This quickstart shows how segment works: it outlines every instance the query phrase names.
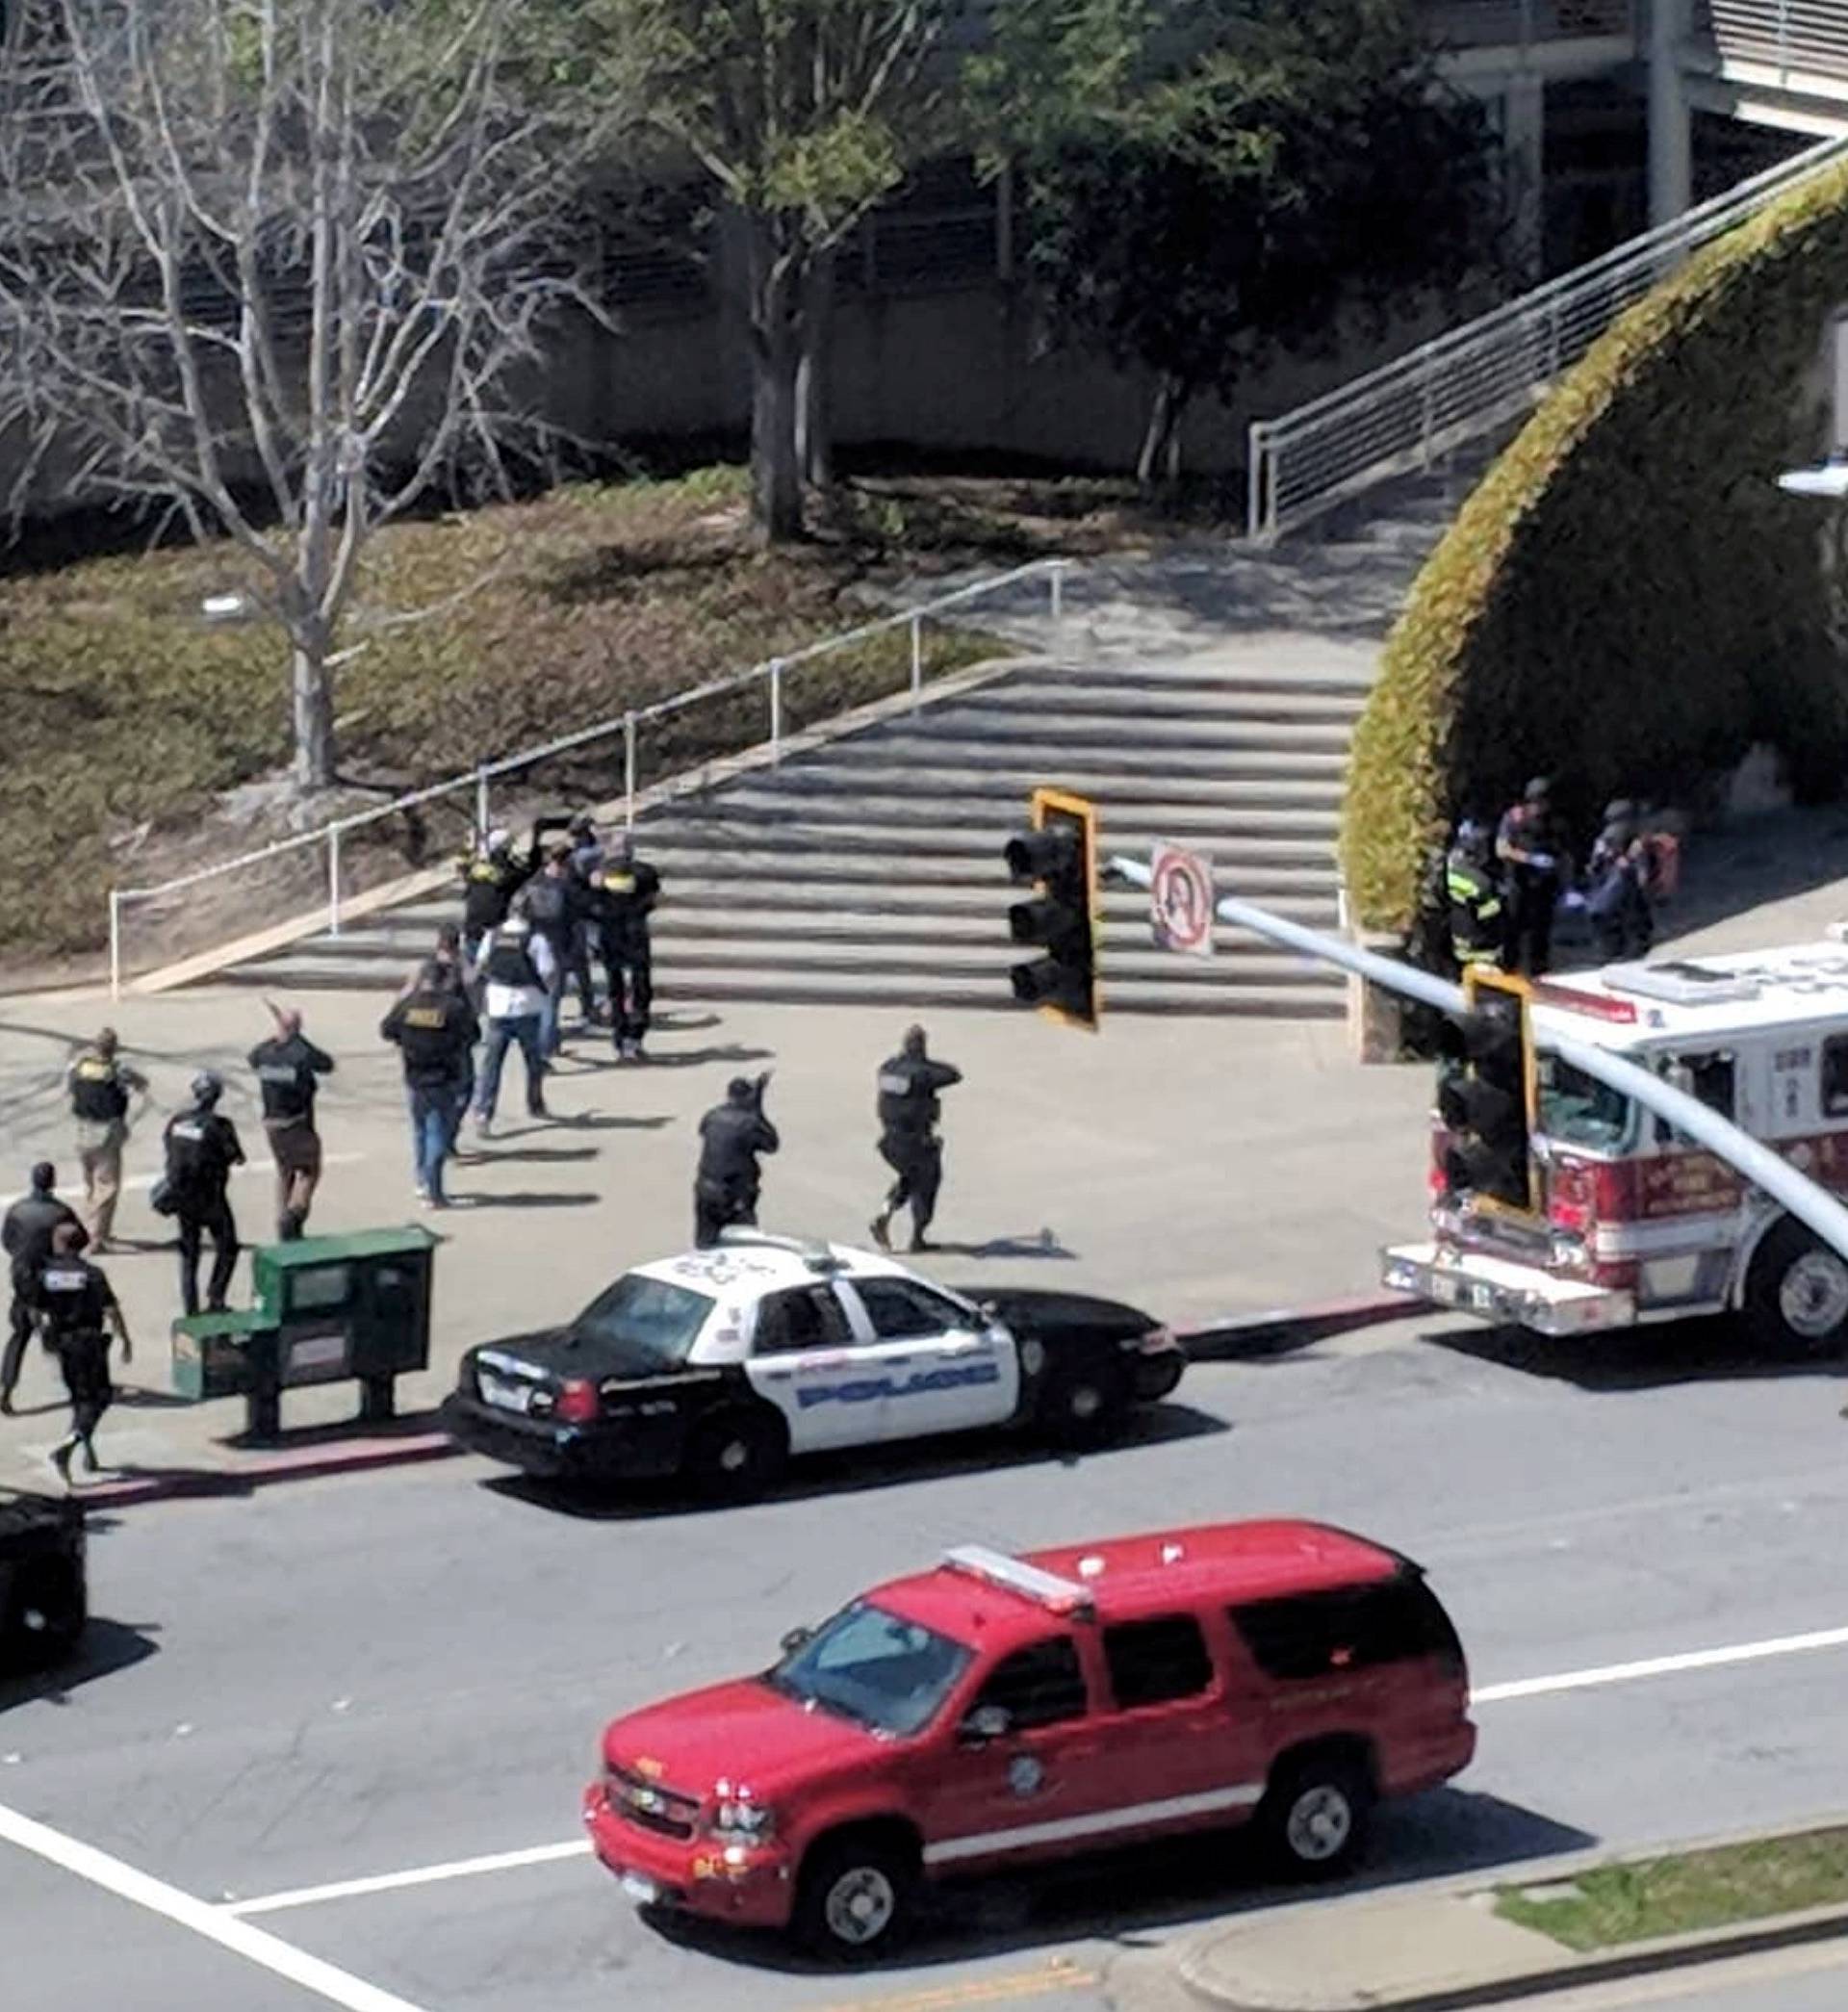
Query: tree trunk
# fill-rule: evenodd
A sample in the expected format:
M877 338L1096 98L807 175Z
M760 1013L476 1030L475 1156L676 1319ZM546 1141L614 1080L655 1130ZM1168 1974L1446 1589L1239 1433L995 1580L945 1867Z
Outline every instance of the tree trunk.
M810 271L803 323L803 349L797 383L797 449L804 479L817 490L827 491L834 483L832 388L833 384L833 313L834 294L834 254L832 248L816 256Z
M333 682L327 662L327 636L313 632L292 638L292 708L295 746L293 774L303 791L330 787L335 782L335 755Z
M806 531L797 437L797 380L802 358L804 262L795 248L780 245L776 219L753 216L747 222L750 241L750 322L752 363L752 472L754 517L758 535L770 545L800 540Z
M1165 372L1158 380L1137 469L1138 483L1146 491L1177 483L1181 470L1181 426L1193 389L1178 375Z

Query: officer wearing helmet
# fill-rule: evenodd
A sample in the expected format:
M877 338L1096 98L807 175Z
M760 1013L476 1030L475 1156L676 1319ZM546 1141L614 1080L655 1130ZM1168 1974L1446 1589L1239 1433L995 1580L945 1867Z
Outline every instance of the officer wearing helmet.
M12 1414L13 1402L34 1319L33 1297L38 1272L52 1251L54 1234L61 1229L75 1229L74 1251L82 1251L89 1240L76 1212L56 1195L56 1171L50 1162L39 1162L31 1169L29 1192L12 1204L0 1225L0 1247L10 1267L12 1291L8 1334L0 1366L0 1413Z
M464 907L462 929L466 953L471 963L477 957L482 940L508 917L514 895L532 874L534 862L519 862L514 853L512 835L499 826L487 833L480 851L463 864Z
M205 1298L207 1311L222 1311L240 1246L227 1193L231 1170L246 1158L234 1125L217 1110L224 1086L218 1073L207 1069L194 1077L191 1089L192 1104L169 1120L165 1134L166 1168L159 1206L175 1218L179 1242L179 1271L183 1311L190 1316L199 1311L197 1276L204 1235L210 1234L215 1251Z
M1506 921L1502 888L1493 866L1492 835L1487 823L1466 816L1458 825L1446 863L1445 882L1452 954L1460 969L1498 964L1506 938Z
M925 1029L915 1024L905 1035L901 1051L883 1064L877 1076L877 1114L881 1130L878 1149L898 1177L869 1227L880 1247L890 1248L889 1228L892 1215L909 1202L912 1218L911 1251L920 1252L936 1249L926 1238L941 1182L942 1148L937 1129L940 1092L962 1081L960 1070L928 1056Z
M763 1114L763 1096L769 1079L767 1072L754 1081L740 1076L729 1083L726 1102L708 1111L700 1122L701 1151L695 1180L695 1242L702 1250L716 1244L720 1230L731 1225L755 1225L760 1190L759 1155L779 1150L780 1135Z
M1503 951L1504 967L1530 976L1542 976L1549 967L1553 918L1569 875L1553 805L1550 780L1542 775L1528 781L1521 800L1503 814L1497 832L1496 856L1506 878Z

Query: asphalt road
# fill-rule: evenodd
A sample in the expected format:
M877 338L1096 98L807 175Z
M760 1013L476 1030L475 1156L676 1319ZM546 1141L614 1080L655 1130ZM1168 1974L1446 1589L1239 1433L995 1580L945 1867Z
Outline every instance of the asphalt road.
M360 1995L331 1999L2 1842L0 1928L21 1993L152 2012L339 2003L424 2012L591 2012L618 1987L640 2001L726 2009L1032 2001L1100 2005L1116 1958L1263 1899L1233 1849L1209 1844L1049 1879L997 1883L952 1898L905 1963L858 1980L810 1973L760 1944L650 1928L577 1846L577 1800L603 1717L663 1692L761 1664L783 1630L959 1540L1017 1545L1245 1513L1306 1512L1379 1535L1424 1560L1460 1624L1480 1696L1481 1756L1458 1786L1396 1813L1382 1828L1373 1877L1391 1879L1502 1866L1595 1843L1623 1846L1833 1812L1848 1775L1848 1724L1837 1708L1848 1648L1836 1534L1848 1498L1837 1383L1823 1374L1754 1375L1720 1353L1677 1380L1696 1335L1588 1346L1546 1363L1395 1332L1261 1362L1200 1367L1140 1443L1072 1464L984 1445L808 1469L781 1498L738 1511L651 1500L602 1516L568 1512L473 1461L131 1510L94 1538L95 1638L64 1689L0 1690L0 1803L203 1902L239 1904L500 1854L542 1853L533 1863L207 1919L246 1923L336 1967Z

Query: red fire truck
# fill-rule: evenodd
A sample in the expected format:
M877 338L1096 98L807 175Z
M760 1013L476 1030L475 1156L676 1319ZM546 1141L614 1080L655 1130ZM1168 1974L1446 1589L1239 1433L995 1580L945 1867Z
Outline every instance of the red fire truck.
M1549 1050L1549 1034L1613 1050L1691 1094L1828 1189L1848 1194L1848 944L1835 941L1758 953L1685 956L1552 978L1527 988L1522 1067L1526 1081L1522 1181L1472 1180L1468 1109L1450 1093L1433 1121L1430 1241L1383 1252L1385 1283L1451 1309L1557 1336L1738 1309L1760 1343L1788 1352L1824 1350L1848 1338L1848 1262L1713 1154Z

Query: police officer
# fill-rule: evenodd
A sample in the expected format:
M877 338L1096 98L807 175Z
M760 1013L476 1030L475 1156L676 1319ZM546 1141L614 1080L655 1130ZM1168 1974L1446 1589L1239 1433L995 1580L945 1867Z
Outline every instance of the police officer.
M652 953L649 919L660 894L660 875L653 865L635 858L632 838L626 831L611 840L595 882L596 912L605 970L615 1049L623 1060L641 1060L652 1009Z
M1497 834L1496 854L1506 876L1503 967L1531 976L1542 975L1550 966L1552 926L1566 876L1547 777L1535 777L1527 783L1522 801L1505 812Z
M76 1250L85 1249L89 1236L76 1213L55 1194L57 1173L50 1162L39 1162L31 1169L29 1193L14 1202L0 1223L0 1248L10 1262L12 1291L8 1336L0 1365L0 1413L13 1414L13 1402L34 1319L32 1298L38 1271L51 1251L55 1232L64 1227L77 1230Z
M73 1112L91 1247L97 1253L108 1250L120 1185L122 1149L127 1137L130 1096L146 1096L147 1080L120 1061L118 1036L113 1027L103 1027L92 1045L74 1057L65 1075Z
M517 861L510 833L499 826L488 833L482 850L463 864L464 894L463 940L468 960L475 961L483 938L506 918L516 892L531 875L533 863Z
M416 984L398 998L380 1026L381 1037L400 1048L411 1129L416 1190L427 1207L448 1207L443 1170L452 1150L474 1079L473 1051L479 1026L456 964L434 958L424 965Z
M314 1115L319 1077L334 1071L334 1060L303 1036L300 1013L268 1003L277 1033L252 1049L248 1059L259 1080L265 1127L276 1170L277 1239L288 1242L301 1237L321 1170L321 1148Z
M178 1229L180 1284L183 1312L190 1316L199 1312L197 1275L204 1235L210 1234L215 1251L207 1285L206 1311L222 1311L240 1249L235 1220L227 1196L231 1170L246 1158L234 1125L216 1109L225 1086L218 1072L208 1070L196 1074L191 1087L192 1104L170 1119L165 1132L167 1192Z
M1457 826L1454 840L1446 861L1445 884L1452 952L1456 965L1463 969L1499 965L1507 934L1502 890L1493 868L1490 827L1476 819L1465 818Z
M1601 956L1607 962L1632 961L1646 956L1653 943L1654 919L1649 895L1651 863L1647 838L1637 829L1633 806L1625 800L1606 807L1605 824L1594 845L1587 864L1585 908Z
M959 1070L927 1056L925 1029L915 1025L906 1031L901 1051L882 1065L877 1080L877 1110L881 1130L878 1149L898 1177L869 1228L880 1248L888 1250L891 1215L909 1202L912 1216L911 1252L935 1249L925 1235L934 1213L941 1177L943 1148L936 1128L940 1113L939 1093L962 1080Z
M534 938L544 941L550 949L552 967L546 977L540 1039L542 1054L549 1060L556 1056L561 1045L561 1010L565 983L584 919L586 895L572 870L570 839L560 837L547 842L545 864L521 891L515 906L525 913Z
M704 1249L716 1243L720 1229L732 1225L754 1225L760 1189L759 1154L776 1152L780 1147L779 1134L763 1114L762 1103L768 1073L756 1079L734 1078L729 1085L726 1102L709 1110L699 1122L702 1147L695 1183L696 1245Z
M92 1434L115 1395L110 1374L108 1328L120 1340L124 1362L132 1361L132 1344L119 1304L103 1272L78 1254L81 1228L65 1224L54 1231L53 1250L37 1274L32 1303L42 1324L45 1344L58 1358L71 1405L71 1429L49 1456L51 1464L68 1485L70 1455L81 1446L87 1472L99 1471Z

